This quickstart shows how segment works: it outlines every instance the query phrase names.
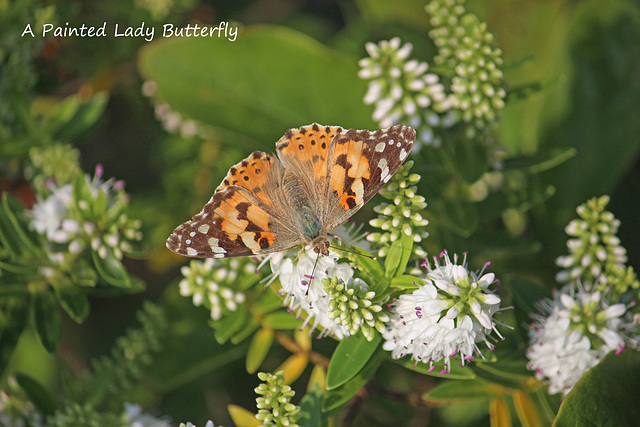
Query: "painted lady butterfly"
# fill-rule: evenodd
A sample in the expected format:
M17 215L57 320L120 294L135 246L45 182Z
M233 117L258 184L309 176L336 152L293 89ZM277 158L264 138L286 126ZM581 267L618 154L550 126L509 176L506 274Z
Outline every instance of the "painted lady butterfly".
M411 151L416 136L415 129L400 124L374 132L313 124L289 131L275 144L280 160L272 155L261 152L255 152L232 168L199 214L176 228L165 244L170 250L180 255L205 258L225 258L283 251L301 244L312 245L316 253L328 255L328 232L342 224L371 199L396 171Z

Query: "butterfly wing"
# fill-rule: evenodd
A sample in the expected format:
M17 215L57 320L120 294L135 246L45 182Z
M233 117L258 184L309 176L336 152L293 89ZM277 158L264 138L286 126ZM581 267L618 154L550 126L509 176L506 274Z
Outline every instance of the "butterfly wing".
M327 156L327 175L320 217L327 230L331 230L345 222L349 218L379 191L395 173L411 151L416 135L415 130L408 126L396 125L385 129L372 132L365 130L349 130L336 135L329 146Z
M325 193L325 185L327 173L327 156L330 144L336 135L345 131L340 127L323 126L316 123L287 131L283 137L275 144L280 159L287 170L292 173L303 183L307 193L307 197L317 205L320 203Z
M276 158L265 153L255 152L232 168L201 212L185 223L176 228L167 241L167 247L174 252L185 256L205 258L211 257L218 258L243 256L283 251L303 242L286 212L287 202L283 194L281 184L284 170Z

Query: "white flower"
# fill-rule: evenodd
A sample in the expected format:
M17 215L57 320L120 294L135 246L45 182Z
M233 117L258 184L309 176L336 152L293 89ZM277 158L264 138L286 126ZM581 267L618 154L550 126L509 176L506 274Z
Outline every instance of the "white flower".
M636 325L631 321L625 321L626 309L624 304L608 305L599 291L587 292L580 286L576 294L572 285L567 285L550 300L541 301L541 308L545 315L538 314L533 317L535 321L530 330L530 346L526 352L529 359L528 368L535 371L536 378L548 381L550 394L561 392L566 395L587 370L594 366L610 351L623 349L627 344L637 346L637 335L635 340L627 337Z
M68 215L68 206L73 200L73 189L71 183L60 187L54 187L52 193L45 199L39 198L38 202L34 205L30 214L32 219L31 223L31 227L40 234L45 236L50 241L59 242L63 242L71 240L69 235L62 228L62 224Z
M477 354L482 355L476 343L484 341L489 349L493 348L487 338L493 331L502 339L491 316L499 309L500 298L489 290L488 286L496 281L492 272L484 275L467 271L465 260L461 265L457 265L457 256L452 263L445 251L441 256L442 266L436 259L434 268L429 267L425 283L412 293L402 295L393 303L392 318L383 334L385 341L382 348L392 352L392 358L401 358L410 353L415 361L429 362L434 370L433 363L444 359L444 373L451 371L451 358L459 353L462 366Z
M331 250L328 256L319 256L309 247L299 252L295 261L281 252L270 255L264 262L269 261L272 272L271 280L278 277L282 287L280 292L284 299L284 304L294 311L305 311L308 315L305 321L305 325L310 325L311 329L322 327L324 335L330 334L335 336L339 339L349 335L348 331L329 317L329 297L321 280L336 277L346 283L353 278L353 270L348 263L338 263L339 256Z

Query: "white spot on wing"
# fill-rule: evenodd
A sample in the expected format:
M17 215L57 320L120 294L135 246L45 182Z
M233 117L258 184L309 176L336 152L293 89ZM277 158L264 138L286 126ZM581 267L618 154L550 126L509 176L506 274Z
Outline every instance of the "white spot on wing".
M224 258L224 254L222 253L216 253L212 256L214 256L214 258Z
M192 244L191 243L191 240L189 239L188 239L184 242L188 245Z
M386 159L384 158L383 158L379 160L378 166L380 169L384 169L386 167L387 163Z
M213 253L218 254L223 254L227 252L226 250L221 247L212 246L211 249Z
M211 246L219 246L219 240L218 238L210 237L208 240L208 244Z
M385 167L380 169L382 169L381 173L381 177L384 182L387 182L390 177L389 173L389 169L387 166L383 166Z
M192 237L194 237L196 233L193 231L188 234Z
M390 139L388 142L388 143L391 147L395 142L394 139Z
M385 147L385 143L383 142L379 142L375 147L375 151L377 152L381 152L383 151Z
M187 255L192 256L193 256L197 255L197 251L194 249L190 247L188 248L187 249Z
M408 154L408 152L403 148L400 153L400 157L399 155L401 161L404 161L405 157L406 158Z
M203 233L201 234L206 234L208 231L210 227L208 224L203 224L198 227L198 232Z

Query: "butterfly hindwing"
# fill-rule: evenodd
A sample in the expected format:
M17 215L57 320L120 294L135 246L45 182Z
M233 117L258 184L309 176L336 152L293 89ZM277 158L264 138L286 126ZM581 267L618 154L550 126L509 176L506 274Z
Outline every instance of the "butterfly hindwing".
M327 160L328 173L320 216L328 231L342 224L375 195L397 170L411 151L416 135L415 130L407 126L396 125L389 128L372 132L365 130L357 130L351 129L336 136L330 145Z

